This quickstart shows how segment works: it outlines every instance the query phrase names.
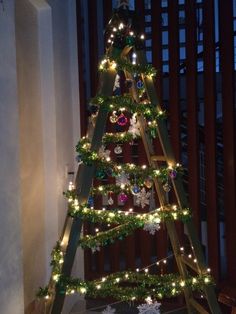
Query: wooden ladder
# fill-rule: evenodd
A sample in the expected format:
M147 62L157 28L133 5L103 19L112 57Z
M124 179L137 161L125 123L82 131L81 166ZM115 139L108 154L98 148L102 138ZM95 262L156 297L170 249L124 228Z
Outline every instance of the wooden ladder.
M189 268L197 274L203 274L207 273L207 269L201 247L192 218L190 220L184 223L186 232L196 259L195 263L184 255L181 251L176 227L174 221L167 221L165 223L172 247L179 273L183 279L187 278L189 272ZM162 148L163 154L160 156L155 154L155 148L151 139L145 129L144 117L142 115L138 117L140 126L141 136L145 149L149 165L159 170L160 164L164 162L169 166L177 165L176 163L168 135L166 123L162 118L158 119L157 124L158 138ZM60 240L62 244L61 248L64 254L64 260L61 272L62 276L70 277L83 223L81 219L74 219L68 216L65 221L63 231ZM206 285L204 292L210 311L209 313L194 297L192 292L188 287L184 288L184 294L188 313L207 313L220 314L221 312L212 286ZM85 203L88 199L95 171L95 165L90 166L81 164L77 173L75 186L77 198L80 203ZM96 120L95 126L90 126L89 135L91 142L91 150L97 152L101 146L106 124L108 113L108 109L100 108ZM55 281L51 278L49 286L49 291L52 296L47 303L46 309L46 313L57 314L61 313L65 298L65 293L61 293ZM116 74L116 70L109 66L106 72L102 72L100 76L100 85L99 94L106 96L112 96ZM183 185L181 176L177 176L172 182L178 205L181 209L189 207ZM148 97L151 103L156 105L157 112L161 110L152 78L143 75L142 77ZM154 179L154 185L161 207L164 208L169 205L168 197L161 184L158 179ZM125 59L133 47L130 46L123 49L111 48L109 55L110 59L119 57ZM146 58L145 51L136 51L138 64L146 65ZM133 99L138 102L138 97L135 85L133 84L130 90ZM132 74L124 70L126 78L133 79Z

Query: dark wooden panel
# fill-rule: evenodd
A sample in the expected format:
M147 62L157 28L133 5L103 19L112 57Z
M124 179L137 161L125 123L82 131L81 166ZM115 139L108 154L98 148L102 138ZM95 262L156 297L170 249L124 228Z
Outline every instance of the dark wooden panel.
M77 33L78 47L80 47L78 50L78 60L79 70L78 68L79 74L79 87L80 107L80 118L81 132L81 136L85 136L87 129L87 124L88 118L86 108L85 86L84 69L83 45L84 44L83 37L83 28L84 30L83 23L83 19L81 7L81 0L77 0L77 8L76 6L77 12Z
M160 100L160 104L162 101L162 93L163 79L162 74L163 76L162 69L162 51L161 47L162 39L162 33L161 29L162 25L161 20L161 1L157 0L152 0L151 6L152 6L151 16L152 34L152 55L153 65L157 70L157 76L155 82L155 84L158 96Z
M98 76L98 70L97 72L98 64L98 46L97 25L97 2L95 1L88 1L88 18L89 24L88 22L89 28L89 53L90 73L91 94L92 97L95 96L97 88Z
M169 2L168 11L169 16L168 21L169 21L168 25L169 41L169 95L170 129L171 142L173 146L174 153L177 160L180 160L180 118L179 95L179 38L178 15L178 0L173 0Z
M206 194L207 226L208 248L208 257L209 265L212 269L212 272L216 281L218 281L220 270L219 256L220 256L219 246L218 223L218 218L216 178L216 101L215 70L215 49L214 26L214 0L209 0L204 2L203 14L204 32L203 36L204 40L203 60L204 62L204 97L205 119L205 130L204 134L205 140L205 174Z
M197 92L197 73L196 46L196 16L194 0L190 0L185 4L186 16L186 81L187 115L187 125L188 165L189 176L188 177L188 185L189 199L190 205L193 211L194 216L194 220L200 236L200 214L199 210L200 206L199 179L199 156L198 127L198 115Z
M103 0L103 12L104 20L103 18L104 22L104 30L111 17L112 13L112 0Z
M140 252L141 262L142 268L151 264L151 237L148 232L147 232L143 230L139 230L140 241L139 242L140 248ZM141 142L138 147L139 153L139 162L140 166L145 165L149 166L148 165L147 157L146 156L146 155L142 153L146 151L145 150L143 143ZM143 207L145 208L139 208L140 212L148 212L148 206ZM146 191L148 192L147 188Z
M236 282L236 251L235 247L236 237L236 230L235 226L236 216L236 202L235 163L236 156L235 155L235 119L234 96L234 63L233 40L233 7L232 5L233 1L227 1L219 0L220 24L220 56L222 80L222 95L223 117L223 127L224 173L224 191L225 225L226 247L228 279L235 284Z
M129 269L135 269L135 250L136 244L135 246L136 240L135 234L133 234L129 236L124 240L125 242L125 254L126 268ZM124 163L132 163L132 146L127 143L123 145L123 159ZM133 198L131 194L130 194L128 199L125 205L125 209L127 210L130 208L134 208L133 203Z
M163 84L162 61L162 27L161 4L161 0L152 0L151 22L152 28L152 55L153 65L157 70L157 75L155 85L160 104L162 104L163 88ZM163 224L162 223L161 228L155 235L156 246L157 258L158 260L166 257L167 253L167 234ZM155 139L154 142L155 151L157 155L163 155L163 151L162 151L160 143L158 139ZM159 205L157 202L157 208Z

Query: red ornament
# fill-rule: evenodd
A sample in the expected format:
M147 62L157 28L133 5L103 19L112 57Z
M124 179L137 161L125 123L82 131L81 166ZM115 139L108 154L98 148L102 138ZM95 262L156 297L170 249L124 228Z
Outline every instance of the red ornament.
M124 204L127 200L128 198L128 196L123 192L119 194L118 199L119 202Z
M128 120L126 116L122 113L121 113L117 120L117 124L121 126L123 126L127 124Z

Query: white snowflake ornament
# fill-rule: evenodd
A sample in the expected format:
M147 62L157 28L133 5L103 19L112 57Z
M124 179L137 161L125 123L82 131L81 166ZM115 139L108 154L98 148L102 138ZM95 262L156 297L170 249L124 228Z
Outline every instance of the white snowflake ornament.
M103 310L102 314L115 314L116 312L115 308L114 310L109 304L106 308L106 309Z
M142 314L160 314L160 309L159 309L161 305L162 304L155 301L154 303L151 299L152 298L147 298L146 301L147 302L146 304L142 304L137 307L137 309L140 311L137 313Z
M100 247L98 243L97 246L91 248L92 253L94 253L100 251L101 248Z
M111 151L104 148L106 147L103 145L99 148L98 154L100 158L104 158L105 159L110 158L110 155Z
M119 88L120 88L120 76L118 75L116 75L114 84L113 91L114 91Z
M149 205L149 199L151 195L151 192L146 192L145 188L143 187L139 193L137 194L136 195L136 203L137 205L142 207L143 208L147 205Z
M154 235L160 228L160 220L158 219L149 219L144 225L143 229L148 232L152 235Z
M130 183L129 176L124 172L123 172L118 176L116 178L116 185L118 186L125 185L129 185Z
M132 134L134 140L137 136L141 135L140 134L140 126L138 121L137 120L136 114L133 114L132 118L130 120L130 125L128 131L128 132Z

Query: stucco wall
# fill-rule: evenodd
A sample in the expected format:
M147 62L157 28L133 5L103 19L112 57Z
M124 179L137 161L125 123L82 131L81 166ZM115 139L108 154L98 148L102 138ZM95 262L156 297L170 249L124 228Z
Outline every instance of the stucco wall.
M0 237L1 241L0 250L0 313L9 314L19 314L23 313L23 291L22 258L21 225L20 199L19 160L19 110L17 100L16 58L15 41L14 0L4 1L4 12L0 4L0 148L1 154L0 177Z

